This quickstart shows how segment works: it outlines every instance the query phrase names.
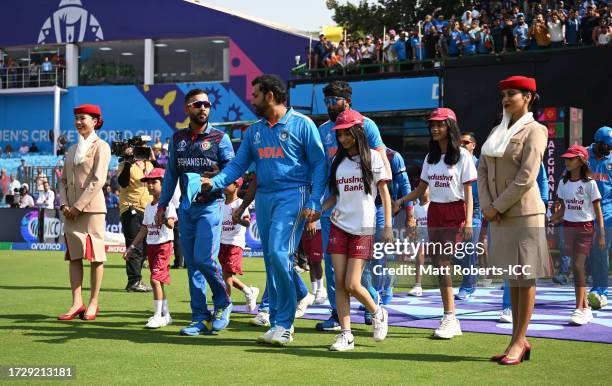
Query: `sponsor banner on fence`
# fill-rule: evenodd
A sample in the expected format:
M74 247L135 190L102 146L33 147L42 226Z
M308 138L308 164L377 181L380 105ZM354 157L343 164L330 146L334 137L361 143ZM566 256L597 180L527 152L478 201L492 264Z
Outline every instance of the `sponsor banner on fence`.
M21 250L51 250L64 251L63 219L59 217L59 210L44 210L44 243L38 243L38 226L39 216L38 209L2 208L2 219L0 226L0 243L4 243L6 249ZM125 253L119 210L115 208L107 210L106 219L106 253ZM251 223L246 232L246 243L245 256L259 257L263 256L256 220L255 212L251 211Z
M12 244L12 250L16 250L49 251L65 251L65 244L57 243L30 243L16 242Z

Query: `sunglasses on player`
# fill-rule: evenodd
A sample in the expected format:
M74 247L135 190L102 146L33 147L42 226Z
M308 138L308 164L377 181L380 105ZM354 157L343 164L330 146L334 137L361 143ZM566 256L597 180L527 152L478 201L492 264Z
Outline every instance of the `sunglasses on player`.
M340 100L345 100L345 98L341 97L326 97L324 100L325 105L327 106L331 105L332 106L337 105Z
M472 141L462 140L461 143L461 145L466 146L467 146L473 143Z
M195 101L190 103L187 105L193 108L201 109L202 107L207 108L207 109L211 107L211 103L208 101Z

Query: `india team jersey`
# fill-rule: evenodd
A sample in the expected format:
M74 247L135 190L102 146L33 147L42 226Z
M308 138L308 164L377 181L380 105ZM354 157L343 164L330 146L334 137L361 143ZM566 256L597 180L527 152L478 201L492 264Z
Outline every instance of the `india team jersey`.
M382 180L385 181L389 179L386 172L382 158L378 152L370 149L373 178L371 186L371 194L365 194L359 156L355 156L351 159L347 157L338 165L335 176L339 193L336 204L330 218L331 222L348 233L354 235L370 235L375 233L376 221L375 199L377 192L377 183Z
M562 178L559 184L557 191L558 197L563 200L565 208L563 220L573 222L582 222L593 221L595 217L593 202L601 200L601 196L595 181L590 179L587 183L582 180L575 181L569 180L565 183Z
M232 212L242 204L243 200L241 199L237 199L228 204L224 203L224 207L221 238L221 244L237 246L244 249L245 247L245 237L247 228L239 224L235 224L232 219Z
M604 220L606 227L612 226L612 156L610 155L599 158L596 157L592 149L593 145L588 147L589 159L589 165L592 171L592 177L595 181L602 197L601 202L602 209Z
M145 208L142 226L143 225L147 227L147 239L146 237L147 244L155 245L174 240L173 230L169 228L164 224L160 226L155 224L155 215L157 211L158 204L153 205L149 203ZM177 214L174 205L169 204L166 209L165 214L166 218L177 219Z
M325 156L319 133L313 121L309 118L289 108L280 121L272 125L265 119L261 119L249 127L244 134L242 142L235 158L216 176L212 179L213 191L222 189L238 178L254 163L257 177L257 193L275 193L282 194L282 190L306 187L311 187L311 193L305 207L319 211L321 207L321 200L326 186L327 168L325 161Z
M425 158L420 178L423 181L428 184L430 192L430 201L438 203L448 203L464 200L464 184L477 180L477 171L472 156L466 149L460 148L460 157L458 163L454 165L447 165L444 161L444 153L436 164L429 164L427 161L428 154Z

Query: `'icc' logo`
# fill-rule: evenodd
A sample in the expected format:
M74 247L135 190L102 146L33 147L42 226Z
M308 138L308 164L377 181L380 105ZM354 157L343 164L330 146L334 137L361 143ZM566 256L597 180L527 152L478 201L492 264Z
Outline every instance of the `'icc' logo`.
M39 33L38 40L38 44L53 43L63 43L82 42L86 36L94 35L92 40L99 41L104 39L102 29L98 21L90 12L83 8L80 0L61 0L59 7L44 23Z

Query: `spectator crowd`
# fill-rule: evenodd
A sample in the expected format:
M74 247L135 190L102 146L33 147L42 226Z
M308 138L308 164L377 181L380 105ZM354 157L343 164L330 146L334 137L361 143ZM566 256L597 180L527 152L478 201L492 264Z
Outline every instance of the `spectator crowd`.
M445 15L443 9L437 8L412 28L398 30L391 28L381 38L369 33L365 37L349 34L337 44L332 43L324 34L320 34L319 41L307 48L308 68L313 69L355 71L358 65L389 63L389 70L398 70L392 63L478 55L501 54L532 50L578 46L607 45L612 44L612 4L604 0L566 1L543 0L539 1L493 0L470 5L460 14Z

